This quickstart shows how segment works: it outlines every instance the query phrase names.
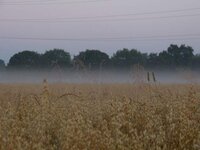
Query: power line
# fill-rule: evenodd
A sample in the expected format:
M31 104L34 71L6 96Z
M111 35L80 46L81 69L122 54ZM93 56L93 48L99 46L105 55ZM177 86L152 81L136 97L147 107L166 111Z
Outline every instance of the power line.
M151 17L135 18L127 18L123 19L125 18L115 19L98 19L82 20L54 20L55 21L51 20L53 21L45 20L21 20L5 19L0 19L1 22L20 22L18 23L24 22L31 23L35 22L40 23L68 23L72 22L70 23L77 22L108 22L112 21L110 22L121 21L133 21L146 20L161 19L178 18L192 17L196 17L200 16L200 14L190 14L186 15L177 15L165 16Z
M41 2L37 1L39 2L33 2L35 1L28 3L30 2L9 2L11 3L7 2L2 2L1 5L6 5L4 6L9 5L33 5L31 6L36 5L52 5L67 4L74 4L85 3L89 3L100 2L113 1L111 0L86 0L82 1L73 1L63 2L51 1Z
M108 38L104 37L96 38L47 38L29 37L0 37L0 39L5 40L30 40L47 41L84 41L88 42L87 41L91 42L106 41L110 42L111 41L118 41L116 42L123 41L148 41L165 40L195 40L200 39L200 34L180 34L178 35L173 35L151 36L146 36L128 37L114 37Z
M111 15L96 16L88 17L71 17L65 18L67 17L60 18L62 17L58 18L48 18L32 19L28 18L16 19L0 19L0 21L59 21L70 20L85 19L89 19L106 18L124 17L139 16L144 15L161 14L171 13L180 12L185 12L197 10L200 10L200 8L189 8L187 9L183 9L169 10L159 11L155 11L140 13L125 14Z
M60 0L48 0L39 1L41 0L38 1L34 0L36 1L29 0L26 0L22 1L8 1L5 3L33 3L31 2L36 3L50 2L55 2ZM64 0L61 0L62 1Z

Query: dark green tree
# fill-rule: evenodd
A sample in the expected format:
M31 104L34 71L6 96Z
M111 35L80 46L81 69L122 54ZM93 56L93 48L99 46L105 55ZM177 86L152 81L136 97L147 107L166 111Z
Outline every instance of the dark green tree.
M193 52L194 52L193 48L189 46L181 45L180 47L181 51L182 61L182 65L188 67L190 64L191 66L192 60L194 56Z
M41 64L43 68L50 69L56 67L54 66L58 66L62 68L68 68L70 66L71 62L71 58L70 54L62 49L55 49L47 51L41 56Z
M194 51L192 47L188 46L182 45L179 47L176 45L170 45L170 46L167 51L171 58L169 61L172 61L173 65L177 67L183 66L181 67L186 67L191 63L193 55L193 51Z
M194 69L200 70L200 54L196 54L192 59L191 68Z
M157 68L160 64L159 58L157 53L151 53L148 55L147 66L147 67L152 68Z
M0 70L5 70L6 66L5 63L1 58L0 60Z
M122 68L127 67L125 68L130 67L129 60L130 55L129 57L130 51L127 49L122 49L124 50L119 50L115 53L111 59L113 66L119 68L124 67Z
M168 69L174 66L174 60L173 56L171 56L167 51L163 51L159 53L158 57L159 67L162 67L163 69L163 67Z
M82 61L84 64L85 65L89 68L92 69L100 69L98 68L108 66L109 62L109 56L105 53L98 50L87 50L83 52L78 53L80 54L76 56L75 55L74 60L78 59Z
M153 66L157 68L161 68L170 69L180 67L189 67L191 64L194 56L193 53L194 49L193 51L192 47L183 45L180 46L171 44L168 48L167 51L163 51L158 54L159 55L154 54L150 54L148 58L148 66Z
M8 64L8 68L17 69L37 69L39 67L40 63L40 54L36 53L38 52L31 51L25 50L27 51L23 51L13 55L10 59Z
M131 67L132 65L137 64L145 65L145 64L147 60L147 54L143 54L140 52L134 49L131 50L125 49L121 50L119 50L115 53L111 59L112 60L112 64L117 68L124 69L122 68L126 69Z

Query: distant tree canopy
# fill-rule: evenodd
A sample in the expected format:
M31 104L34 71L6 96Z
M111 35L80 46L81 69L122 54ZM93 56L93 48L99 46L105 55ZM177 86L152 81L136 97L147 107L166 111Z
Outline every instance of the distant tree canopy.
M123 68L130 68L132 65L137 64L145 65L145 63L147 59L147 54L143 54L140 52L134 49L131 50L125 49L121 50L119 50L115 53L111 59L113 66Z
M194 69L200 69L200 54L195 55L192 59L192 63L191 68Z
M99 69L99 68L104 66L107 65L108 65L109 61L109 56L105 53L102 52L98 50L87 50L83 52L78 53L80 54L74 57L74 61L75 60L77 59L82 61L88 68L93 69Z
M114 68L115 69L130 69L133 65L138 64L142 65L146 68L155 69L170 69L170 70L178 68L185 68L200 69L200 54L194 55L194 51L192 47L184 45L180 45L180 46L172 44L167 49L162 51L159 53L152 53L148 54L146 53L142 53L135 49L130 49L132 50L126 49L118 50L111 58L105 53L98 50L88 50L80 52L76 57L75 55L72 62L70 54L62 49L55 49L46 51L44 54L38 54L37 52L31 51L26 50L13 55L10 59L8 64L6 67L16 69L53 69L56 65L63 69L71 67L74 62L81 62L81 65L94 70L97 69L107 68L108 69ZM0 68L5 68L5 65L4 61L0 60Z
M69 53L61 49L56 49L47 51L43 54L38 54L37 52L31 51L23 51L16 54L11 57L8 64L8 68L19 69L50 69L58 65L61 67L69 67L71 62L71 58Z
M170 58L171 58L173 65L178 66L187 66L189 65L191 61L193 56L194 56L193 53L194 49L193 51L192 47L187 46L183 45L182 44L179 48L177 45L170 45L170 47L169 47L167 52L168 52Z
M6 66L4 61L1 59L0 60L0 70L4 70Z
M155 68L155 67L160 65L160 59L157 53L150 53L147 59L147 63L146 66L150 68Z
M47 51L42 55L41 56L41 66L44 68L52 68L56 66L57 65L62 68L69 67L71 63L71 57L69 53L64 51L63 49L55 49Z
M23 51L13 55L10 59L8 64L8 68L24 69L34 69L39 67L40 63L40 54L36 53L38 52L31 51L25 50L27 51Z
M166 68L164 69L170 68L183 67L187 67L191 66L193 57L194 57L193 50L194 52L193 48L188 46L182 45L180 47L176 45L170 45L166 51L163 51L158 54L155 53L151 53L148 58L148 62L147 66L152 67L150 68L159 67Z

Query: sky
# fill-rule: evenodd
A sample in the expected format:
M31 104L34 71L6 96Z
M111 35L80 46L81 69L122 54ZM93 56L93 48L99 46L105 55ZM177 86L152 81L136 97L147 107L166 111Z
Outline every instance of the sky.
M133 48L145 53L154 52L159 52L167 49L170 44L184 44L192 46L196 53L200 53L200 33L199 29L200 23L200 0L170 0L166 1L156 0L0 0L0 58L8 62L10 57L15 53L25 50L31 50L43 53L47 50L55 48L60 48L70 52L72 56L77 54L81 51L88 49L98 49L109 54L110 56L119 49L126 48L132 49Z

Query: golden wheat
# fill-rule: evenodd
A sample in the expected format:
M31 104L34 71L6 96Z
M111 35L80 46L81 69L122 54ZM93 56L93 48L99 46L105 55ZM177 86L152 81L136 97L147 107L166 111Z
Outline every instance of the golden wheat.
M152 85L112 84L97 85L91 84L70 84L48 85L47 81L44 81L44 85L30 85L26 84L6 85L0 85L0 149L5 150L9 150L46 149L50 150L69 149L73 150L92 149L109 150L151 149L177 150L188 149L200 149L200 85Z

